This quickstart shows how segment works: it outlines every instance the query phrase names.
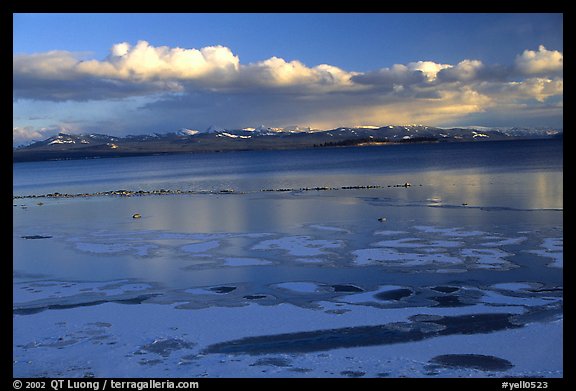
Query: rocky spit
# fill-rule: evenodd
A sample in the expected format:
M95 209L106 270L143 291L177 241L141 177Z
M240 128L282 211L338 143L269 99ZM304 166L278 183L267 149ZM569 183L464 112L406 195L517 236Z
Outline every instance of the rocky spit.
M73 194L69 193L62 193L56 192L44 194L14 195L12 199L55 198L73 198L96 197L108 196L131 197L157 195L183 195L206 194L245 194L249 192L242 192L231 189L223 189L215 191L211 190L192 190L170 189L138 190L129 190L122 189L118 190L78 193ZM346 186L336 187L315 187L293 188L261 189L260 192L295 192L318 191L353 190L378 189L396 187L407 188L413 186L407 182L403 184L387 185Z

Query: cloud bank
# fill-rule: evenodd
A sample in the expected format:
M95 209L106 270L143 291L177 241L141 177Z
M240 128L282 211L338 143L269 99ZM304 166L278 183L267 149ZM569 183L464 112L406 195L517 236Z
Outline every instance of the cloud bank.
M561 51L547 49L543 46L517 54L511 53L510 65L486 64L478 59L464 59L456 64L443 64L428 60L392 65L367 72L357 72L325 64L310 67L299 61L273 57L258 62L243 64L230 48L222 46L210 46L199 49L161 46L156 47L145 41L140 41L133 45L126 42L114 44L105 59L81 59L78 54L66 51L13 55L13 93L15 110L21 102L51 102L55 105L80 101L97 109L99 102L117 101L119 106L128 100L143 99L135 117L114 119L102 112L102 122L116 123L118 132L143 133L138 128L154 127L166 131L182 127L200 127L215 123L227 127L238 127L262 123L278 126L297 124L321 128L362 123L386 124L415 122L441 126L464 121L472 114L488 119L492 111L502 117L502 110L507 109L515 115L533 109L561 119L563 92L563 55ZM19 126L14 129L14 138L23 138L39 132L38 128ZM54 124L59 118L52 118Z

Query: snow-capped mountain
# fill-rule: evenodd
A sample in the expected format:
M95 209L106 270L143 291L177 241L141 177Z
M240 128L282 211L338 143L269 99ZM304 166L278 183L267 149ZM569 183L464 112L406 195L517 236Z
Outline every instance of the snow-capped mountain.
M215 125L212 125L208 127L203 133L209 134L220 133L226 132L227 131L223 128L219 127Z
M197 130L183 128L179 131L175 133L178 135L185 136L192 136L197 134L201 132Z
M55 136L14 149L13 155L14 161L112 156L128 156L164 153L201 152L234 150L279 149L348 146L394 143L490 141L518 138L540 138L559 137L563 131L554 129L537 129L511 128L504 130L482 127L474 127L440 128L421 125L389 125L380 127L365 125L324 130L315 130L293 126L282 128L275 128L262 125L253 128L229 129L211 126L204 131L185 128L171 133L159 133L118 137L95 133L86 135L60 133Z
M81 134L77 135L73 134L60 133L45 140L36 142L28 146L48 146L71 145L85 145L89 144L94 145L98 145L104 143L112 143L118 141L118 137L110 136L102 134L91 134L85 135Z

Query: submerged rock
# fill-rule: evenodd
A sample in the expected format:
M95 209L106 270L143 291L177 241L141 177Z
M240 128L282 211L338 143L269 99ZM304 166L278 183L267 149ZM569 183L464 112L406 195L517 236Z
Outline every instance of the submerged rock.
M52 238L52 236L38 235L28 235L24 236L21 236L21 238L29 240L44 239Z

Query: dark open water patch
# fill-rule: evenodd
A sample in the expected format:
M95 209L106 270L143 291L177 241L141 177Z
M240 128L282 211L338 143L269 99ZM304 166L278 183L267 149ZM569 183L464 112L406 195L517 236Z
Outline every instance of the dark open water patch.
M132 298L110 299L103 299L77 303L55 304L41 305L43 306L27 307L13 308L13 314L20 315L30 315L42 312L46 310L59 310L76 308L81 307L85 307L98 305L107 303L128 304L140 304L147 300L160 295L158 294L144 294Z
M475 369L485 371L505 371L510 369L515 366L507 360L493 356L473 354L448 354L434 357L429 362L433 364L439 365L444 367L455 368Z
M381 300L385 301L394 300L400 300L403 298L408 297L412 295L412 290L405 288L401 288L403 289L398 289L387 291L381 292L374 295L375 298Z
M265 295L247 295L245 296L242 297L249 300L255 300L267 298L267 296Z
M210 288L210 290L216 293L222 293L220 294L229 293L237 289L237 287L231 286L219 286L221 287L216 287Z
M363 376L367 373L360 371L352 371L349 370L345 371L341 371L340 373L341 375L353 378L358 378Z
M432 290L443 293L453 293L459 290L461 288L449 286L437 286L431 288Z
M203 353L246 354L256 355L274 353L303 353L344 348L392 344L418 341L439 336L458 334L478 334L523 327L522 325L512 323L509 318L515 314L497 313L495 314L481 314L424 318L420 321L402 322L371 326L362 326L291 333L250 337L214 344L204 349Z
M346 292L355 293L364 292L364 289L361 288L354 285L346 284L335 284L337 285L332 285L334 292Z
M438 303L432 307L448 308L467 306L472 305L465 303L461 302L459 297L454 295L449 295L445 296L435 296L430 298Z
M250 366L264 366L285 367L291 367L292 365L291 361L285 358L279 357L268 357L270 358L265 358L259 359L255 362L249 365Z

